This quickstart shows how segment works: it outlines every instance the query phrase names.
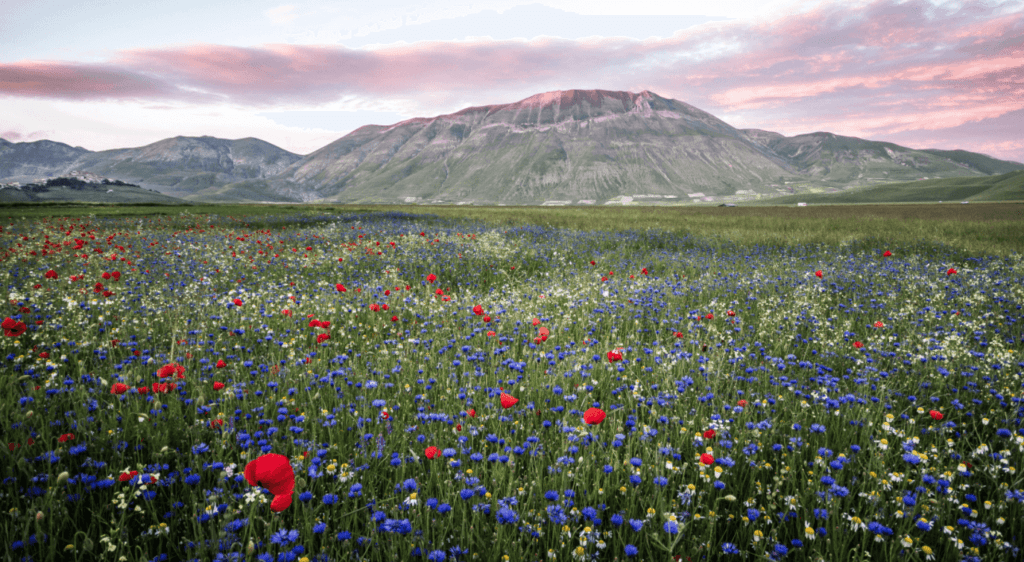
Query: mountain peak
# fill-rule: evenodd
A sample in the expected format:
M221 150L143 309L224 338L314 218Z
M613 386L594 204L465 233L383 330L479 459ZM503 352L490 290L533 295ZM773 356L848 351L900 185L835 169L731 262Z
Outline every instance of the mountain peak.
M646 101L662 98L647 90L637 93L622 91L569 89L543 92L512 103L468 107L453 113L430 117L417 117L400 122L385 128L382 132L404 125L420 123L424 124L439 120L452 120L481 113L486 117L502 115L512 118L527 113L550 113L567 116L574 114L592 115L627 112L639 105L641 99ZM576 113L586 106L582 113Z

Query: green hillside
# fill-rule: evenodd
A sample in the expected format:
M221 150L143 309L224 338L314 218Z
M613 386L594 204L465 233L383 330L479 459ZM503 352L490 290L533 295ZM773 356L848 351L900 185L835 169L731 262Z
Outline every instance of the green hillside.
M991 176L939 179L887 184L862 188L851 189L837 193L822 193L785 196L762 201L759 203L772 205L783 204L793 204L800 202L823 204L841 204L973 201L1013 201L1024 200L1024 170Z

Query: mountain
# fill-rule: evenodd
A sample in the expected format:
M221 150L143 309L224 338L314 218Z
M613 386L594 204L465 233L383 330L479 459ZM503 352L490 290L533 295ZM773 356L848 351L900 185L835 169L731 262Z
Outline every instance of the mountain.
M178 136L141 147L94 152L50 141L39 141L31 143L12 143L0 140L0 177L6 181L32 181L40 177L66 175L74 171L91 173L115 178L178 197L187 197L198 191L247 179L270 177L280 173L301 157L264 141L253 138L230 140L208 137L184 137Z
M86 149L48 140L29 142L13 143L0 138L0 179L9 180L30 180L49 176L58 175L79 158L90 152Z
M975 177L1024 169L1024 164L997 160L984 155L964 151L916 150L885 142L872 141L822 132L786 137L780 134L756 129L744 129L744 134L787 160L807 181L821 187L842 188L886 182L955 177Z
M301 157L259 139L251 138L229 140L210 137L185 137L179 136L137 148L108 150L84 155L74 162L75 169L112 177L154 188L171 195L185 197L206 189L247 179L263 178L278 175Z
M687 200L692 196L773 193L773 183L801 177L786 160L714 116L685 103L661 97L649 91L637 93L590 90L571 90L539 94L515 103L475 107L432 118L415 118L390 126L368 125L300 159L279 176L264 182L243 182L225 187L218 196L240 196L252 190L303 200L362 202L409 200L428 201L535 204L551 201L608 200L622 195Z
M47 141L0 144L0 177L44 170L93 172L194 201L440 202L445 203L532 204L567 202L734 200L760 199L786 194L837 192L850 188L921 179L985 177L1024 169L1024 165L964 151L916 150L892 144L820 132L793 136L757 129L740 130L691 105L646 91L567 90L542 93L513 103L471 107L447 115L410 119L393 125L367 125L303 157L256 139L227 140L210 137L176 137L138 148L92 152Z

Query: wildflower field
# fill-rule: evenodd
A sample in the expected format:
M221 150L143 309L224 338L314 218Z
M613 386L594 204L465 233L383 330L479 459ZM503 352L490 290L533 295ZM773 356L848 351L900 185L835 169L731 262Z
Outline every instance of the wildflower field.
M830 243L744 244L662 230L592 230L467 221L435 215L330 210L274 213L5 217L0 226L3 336L0 340L0 427L5 443L0 464L0 552L9 560L281 560L572 561L599 560L1017 560L1024 537L1024 476L1015 468L1024 454L1024 329L1024 259L1018 254L878 237Z

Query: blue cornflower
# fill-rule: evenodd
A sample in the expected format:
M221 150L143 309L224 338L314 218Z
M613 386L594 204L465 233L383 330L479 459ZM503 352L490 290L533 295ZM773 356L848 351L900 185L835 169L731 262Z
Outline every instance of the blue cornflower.
M672 534L677 534L679 531L678 524L674 521L668 521L664 523L663 528L667 533Z
M427 558L428 562L443 562L446 557L446 553L442 550L435 550L428 553Z
M198 455L209 451L209 447L206 443L202 443L195 445L192 449L192 454Z
M644 525L644 520L630 519L629 522L630 527L636 532L638 532L642 529Z
M544 495L545 499L549 501L557 501L559 498L559 492L552 490L548 490Z
M325 505L334 505L338 500L338 496L334 494L327 494L321 499Z
M338 541L349 540L351 537L351 532L347 531L341 531L337 533L336 537Z
M507 507L502 507L497 513L497 519L500 524L515 524L518 520L518 514L513 510Z
M663 477L664 476L654 477L654 483L659 486L662 487L666 486L668 482L667 478ZM718 483L717 481L716 484Z
M631 558L637 556L639 551L638 548L631 544L627 544L624 548L624 552L626 556Z
M416 491L418 488L417 484L415 480L410 478L411 479L406 479L403 483L403 488L407 491Z
M747 511L747 517L751 522L755 522L759 518L760 514L759 510L754 508L749 508Z
M735 544L727 542L721 545L724 554L739 554L739 551Z
M322 522L320 522L315 525L313 529L313 533L318 535L324 533L326 529L326 524Z
M726 485L725 483L719 480L716 480L713 485L714 489L721 490L725 489Z

